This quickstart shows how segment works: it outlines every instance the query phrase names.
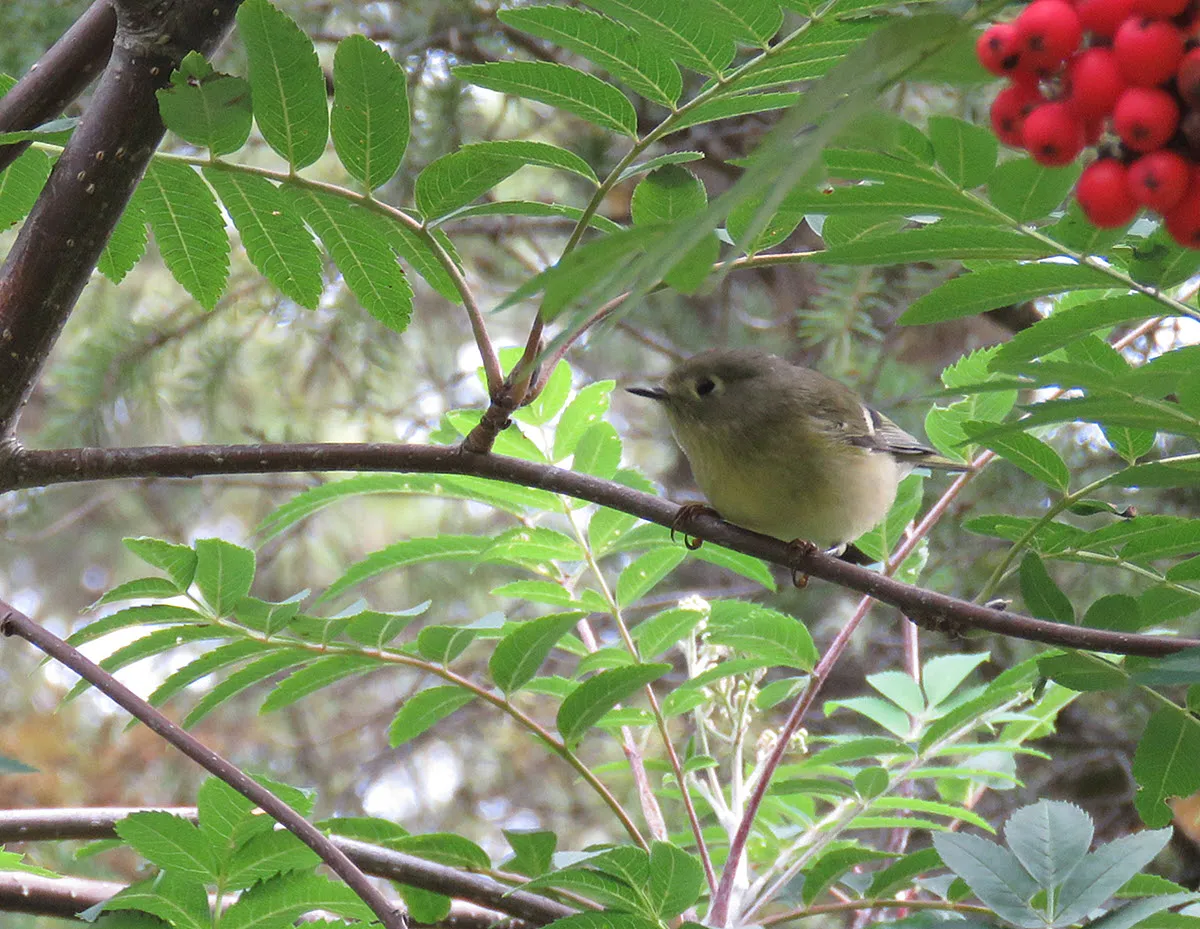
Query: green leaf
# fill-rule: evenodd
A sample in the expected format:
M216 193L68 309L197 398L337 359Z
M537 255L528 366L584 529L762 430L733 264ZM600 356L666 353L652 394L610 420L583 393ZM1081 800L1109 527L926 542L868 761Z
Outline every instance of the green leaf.
M208 605L219 615L228 615L241 598L248 594L254 579L255 571L255 555L253 551L219 539L198 539L194 546L197 558L196 584Z
M492 545L492 540L485 537L444 535L431 538L405 540L387 547L366 557L353 565L337 580L324 591L318 599L318 603L328 601L351 587L385 571L414 564L443 561L475 561L478 555Z
M535 399L515 412L513 416L523 422L535 425L544 425L556 416L563 408L569 396L571 387L571 369L565 361L559 361L547 379L544 387Z
M231 674L205 694L188 713L182 724L186 728L193 726L223 703L250 687L278 673L315 661L319 655L297 648L286 648L272 651Z
M1015 855L993 842L971 835L956 833L934 833L931 838L934 846L945 864L968 884L979 899L1003 919L1022 927L1034 927L1044 925L1039 916L1027 903L1039 889L1036 882L1024 869Z
M248 138L252 125L251 85L242 78L217 72L199 52L190 51L171 75L170 84L156 92L161 116L167 127L192 144L209 148L215 157L241 149Z
M422 629L417 638L417 649L422 656L443 665L447 665L456 658L481 634L493 633L504 625L504 616L499 613L490 613L467 625L430 625Z
M735 51L733 40L718 33L711 16L696 15L695 11L668 0L588 0L588 5L609 17L629 27L642 36L652 46L684 66L710 76L719 76L732 61Z
M672 666L668 664L641 664L601 672L585 681L565 698L557 713L556 726L568 747L577 744L587 730L618 703L672 670Z
M675 151L659 155L642 162L638 162L624 169L618 177L617 184L638 176L649 173L667 165L680 164L703 160L705 154L695 151Z
M834 17L810 22L802 37L782 49L775 48L771 55L749 62L747 67L729 80L726 90L739 93L750 90L778 86L821 77L882 24L882 18L839 21ZM884 139L880 139L880 148L891 148Z
M1043 889L1050 890L1059 886L1086 857L1090 848L1094 831L1091 817L1074 804L1058 801L1042 800L1034 804L1020 808L1011 815L1005 826L1005 841L1026 870Z
M1039 658L1039 669L1045 677L1073 690L1081 692L1092 692L1124 688L1128 682L1128 677L1125 672L1095 657L1082 654L1062 654Z
M209 651L170 674L147 698L149 703L154 706L160 706L191 684L222 668L242 661L249 657L266 651L270 648L252 640L237 640Z
M255 119L266 143L294 169L312 164L324 153L329 129L325 78L311 40L289 16L265 0L248 0L239 7L236 16L238 31L247 53Z
M1057 902L1056 924L1065 926L1081 921L1121 888L1124 884L1153 860L1170 839L1172 829L1166 828L1121 837L1101 847L1091 854L1072 872L1058 891Z
M247 255L256 268L284 294L309 309L316 309L322 290L322 267L321 256L310 234L296 213L289 209L278 189L266 179L238 171L227 171L213 167L204 168L204 177L217 193L237 228Z
M1111 286L1114 281L1104 272L1091 266L1067 264L1027 264L1015 266L1009 265L986 268L955 277L914 302L898 320L903 325L920 325L965 317L1037 297L1074 290L1099 289Z
M331 123L334 148L349 173L371 190L387 182L398 169L408 143L409 127L409 107L404 69L391 55L363 35L351 35L340 42L334 57L333 80L335 92Z
M312 873L292 872L260 882L245 892L221 914L221 929L265 929L278 926L291 926L299 917L315 910L323 910L367 923L375 919L374 915L349 886Z
M223 291L228 273L230 246L224 223L212 192L191 166L173 162L152 160L140 187L142 205L167 268L179 284L206 309L212 310Z
M678 165L667 165L647 174L634 189L630 207L632 217L635 224L666 223L701 212L707 204L707 195L702 181L685 168Z
M490 857L478 845L462 836L449 833L429 833L425 834L406 836L390 840L387 844L388 848L451 867L484 871L491 867Z
M297 670L282 681L270 692L260 708L259 713L268 713L284 708L309 695L340 680L378 668L380 664L374 659L366 656L352 655L329 655Z
M514 856L503 863L504 870L532 877L550 871L553 854L557 843L557 836L553 832L546 830L525 830L507 829L502 831L514 852Z
M1200 726L1194 716L1172 707L1157 710L1147 723L1134 756L1132 771L1139 788L1135 798L1135 805L1143 821L1150 827L1165 826L1171 822L1173 813L1167 802L1170 797L1188 797L1200 789L1200 767L1195 763L1200 754Z
M442 217L469 203L524 166L533 165L569 171L595 183L597 179L591 167L574 153L548 143L517 140L503 140L466 145L433 161L418 175L415 185L415 195L417 206L427 219Z
M497 92L534 100L566 111L603 128L631 137L637 135L637 114L629 101L620 91L598 78L567 66L548 62L518 61L505 61L476 65L463 65L451 69L455 76L469 83Z
M123 538L122 544L131 552L143 561L165 572L181 590L191 585L195 575L197 560L196 552L189 546L181 545L150 537Z
M364 474L338 481L330 481L296 495L265 518L255 531L269 539L303 519L336 502L362 495L379 493L414 494L429 494L448 498L472 500L522 516L531 508L543 510L558 508L557 496L544 491L487 479L464 476L429 474L385 474Z
M309 870L321 862L320 856L290 832L281 830L266 832L252 837L234 852L228 863L228 874L225 880L225 887L240 888L249 887L256 883L290 871Z
M400 221L388 222L391 248L440 295L454 303L461 305L463 298L433 243L437 243L442 253L447 254L453 262L456 256L453 250L447 247L449 241L441 230L436 228L423 233L412 229Z
M1135 246L1129 267L1130 276L1140 283L1162 288L1166 288L1182 282L1196 273L1198 261L1195 251L1180 245L1173 241L1161 226Z
M126 582L108 591L98 599L94 605L98 606L125 600L147 598L166 598L178 595L181 591L178 585L172 580L159 577L147 577Z
M589 427L600 420L608 410L615 381L606 380L592 383L580 389L564 411L555 430L553 460L557 462L574 453L582 437Z
M439 221L439 226L475 216L508 215L546 217L564 216L577 221L585 220L583 209L560 203L546 203L524 200L498 200L478 204L461 208ZM623 226L599 214L586 217L587 225L605 232L620 232Z
M783 13L776 0L702 0L698 10L711 24L718 33L731 36L737 41L766 48L783 23Z
M992 204L1019 222L1027 223L1042 219L1061 204L1075 184L1081 171L1079 164L1061 168L1043 166L1028 158L1019 158L1005 162L994 171L988 183L988 194Z
M651 845L649 885L646 892L659 919L669 919L680 914L696 902L704 888L704 872L699 862L694 856L667 842L655 841Z
M708 542L692 554L695 558L718 566L747 578L772 591L778 590L769 566L761 560Z
M0 173L0 228L6 228L15 224L29 213L45 185L51 170L50 161L43 152L31 148L18 157Z
M626 608L635 603L675 569L686 558L686 551L679 548L663 548L650 551L636 559L621 573L616 586L616 596L618 604Z
M949 116L934 116L929 119L928 129L938 163L949 178L959 187L969 189L984 185L993 172L999 145L994 134L985 128Z
M412 293L411 288L390 247L393 237L391 224L366 208L337 196L309 188L292 188L285 191L294 207L319 237L344 277L347 285L358 300L376 319L395 332L402 333L407 327L412 311Z
M100 906L105 911L134 910L151 914L160 918L176 929L211 929L211 919L207 890L200 880L164 872L151 879L133 884L120 891Z
M615 428L609 422L601 421L590 425L580 438L573 455L572 470L611 480L619 467L622 453L622 444Z
M1025 362L1048 353L1092 332L1120 324L1137 321L1158 315L1163 310L1159 302L1143 294L1124 294L1055 310L1049 317L1018 333L1008 342L1000 346L991 363L992 371L1015 371Z
M968 422L963 424L966 435L995 452L1002 458L1057 492L1065 494L1069 490L1070 472L1064 461L1052 447L1028 433L1020 432L980 439L992 428L989 424Z
M1026 607L1034 617L1066 624L1075 624L1074 608L1070 600L1055 583L1047 571L1041 558L1033 552L1027 552L1022 560L1020 568L1020 582L1022 594Z
M657 657L690 634L707 614L707 610L685 607L680 607L661 612L638 624L631 632L632 639L638 644L641 656L645 659Z
M224 638L228 636L227 632L205 625L173 625L150 633L118 649L99 662L100 667L111 673L149 657L163 653L191 642ZM73 700L91 686L86 680L80 680L65 694L64 703Z
M215 881L220 870L216 849L194 824L182 818L163 811L148 811L131 814L117 823L115 829L118 835L141 855L159 868L207 882Z
M673 107L682 91L682 79L677 66L650 42L618 23L587 10L561 6L543 5L500 10L496 16L506 24L530 34L545 39L594 63L644 97L667 107Z
M450 912L452 904L450 897L410 885L399 885L398 888L405 903L408 917L415 922L433 925L443 923Z
M756 604L732 600L725 600L712 603L707 635L710 644L731 647L759 660L812 671L817 659L816 648L806 627L794 617Z
M345 630L347 637L362 644L377 648L384 648L417 617L425 613L432 602L427 600L408 610L395 612L363 611L347 618Z
M954 223L939 222L911 230L864 236L846 244L832 245L823 251L813 253L812 260L821 264L842 265L885 265L911 263L921 261L986 259L1022 260L1049 257L1056 253L1055 249L1020 233L1008 230Z
M148 239L146 220L139 186L134 192L104 248L96 268L114 284L119 284L144 254ZM0 173L0 204L6 204L6 172ZM41 156L41 152L26 152L26 155L33 154Z
M515 693L533 678L557 642L575 626L585 614L581 612L566 612L541 617L521 624L498 643L488 663L489 672L498 687L507 695Z
M421 691L405 701L391 723L388 734L389 744L394 748L419 736L438 722L474 699L476 694L455 686L437 686Z
M819 898L824 890L849 871L865 863L891 857L889 853L867 848L848 847L835 849L825 853L805 871L801 898L806 905L810 905ZM882 769L874 768L867 771L878 771Z

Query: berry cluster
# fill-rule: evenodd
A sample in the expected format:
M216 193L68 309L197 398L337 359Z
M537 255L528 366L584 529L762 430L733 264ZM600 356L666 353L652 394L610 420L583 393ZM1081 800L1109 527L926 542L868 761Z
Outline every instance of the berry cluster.
M980 62L992 73L1011 79L991 106L991 126L1001 142L1025 149L1042 165L1069 165L1088 146L1098 146L1101 156L1083 171L1074 194L1091 223L1104 228L1126 225L1143 206L1162 214L1167 231L1179 245L1200 249L1200 0L1033 0L1014 21L994 24L979 37L976 48Z

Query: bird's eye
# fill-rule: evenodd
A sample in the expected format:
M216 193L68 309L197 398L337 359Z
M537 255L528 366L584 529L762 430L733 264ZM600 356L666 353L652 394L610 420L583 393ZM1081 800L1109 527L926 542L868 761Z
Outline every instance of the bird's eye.
M696 392L698 396L704 396L710 394L715 389L716 385L714 381L710 378L705 377L699 380L696 384Z

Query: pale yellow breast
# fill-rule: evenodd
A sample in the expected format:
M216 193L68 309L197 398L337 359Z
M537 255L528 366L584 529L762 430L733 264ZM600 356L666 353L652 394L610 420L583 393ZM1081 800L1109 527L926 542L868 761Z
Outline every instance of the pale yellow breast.
M730 522L787 541L801 538L826 548L851 541L878 524L888 512L905 471L891 456L848 446L837 453L838 467L816 471L792 461L781 467L777 461L745 455L727 455L713 448L686 449L699 487L718 512Z

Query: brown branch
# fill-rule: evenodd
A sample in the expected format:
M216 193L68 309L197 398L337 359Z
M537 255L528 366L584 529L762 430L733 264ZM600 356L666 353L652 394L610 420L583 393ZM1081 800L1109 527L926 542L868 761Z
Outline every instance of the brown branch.
M50 179L25 222L0 271L0 354L6 361L0 368L0 441L12 433L21 408L28 397L48 355L165 130L159 115L155 91L169 82L170 73L186 53L194 49L209 53L231 28L237 0L211 0L207 2L127 3L117 7L117 28L111 56L91 102L52 171ZM99 19L102 9L88 12Z
M269 790L251 778L227 760L211 750L74 648L4 601L0 600L0 633L25 639L45 654L75 672L173 746L256 804L308 846L367 904L387 929L407 929L404 916L348 857L319 830Z
M103 68L111 53L116 25L116 18L109 0L96 0L0 101L0 132L32 129L54 118L90 84ZM0 170L6 168L27 148L29 143L15 143L0 147Z
M606 506L664 526L672 526L680 508L672 502L614 482L548 465L492 454L470 454L456 447L377 444L290 444L30 450L10 448L6 458L0 453L0 491L79 482L132 478L187 478L205 475L346 471L459 474L478 476L551 491ZM738 527L703 513L679 528L693 536L842 586L898 608L907 616L938 628L976 629L1050 645L1128 655L1162 656L1200 645L1200 639L1164 637L1087 628L1039 620L913 586L820 553L799 556L788 543Z
M334 835L329 839L367 874L407 884L471 903L539 926L576 913L575 909L532 893L513 889L487 876L467 873L405 853ZM93 840L116 838L116 824L130 814L150 809L166 811L194 822L199 818L196 807L97 807L80 808L0 810L0 844L44 840ZM6 910L0 893L0 911Z
M127 886L122 883L75 877L52 878L24 872L0 872L0 912L7 913L15 912L80 920L79 912L104 902ZM446 919L434 924L412 922L411 926L439 926L448 929L491 929L497 924L496 913L455 903ZM224 907L235 900L234 895L226 895L221 902ZM519 921L515 925L516 929L529 924ZM210 904L216 903L215 895L210 894ZM514 929L514 923L510 921L508 927Z

